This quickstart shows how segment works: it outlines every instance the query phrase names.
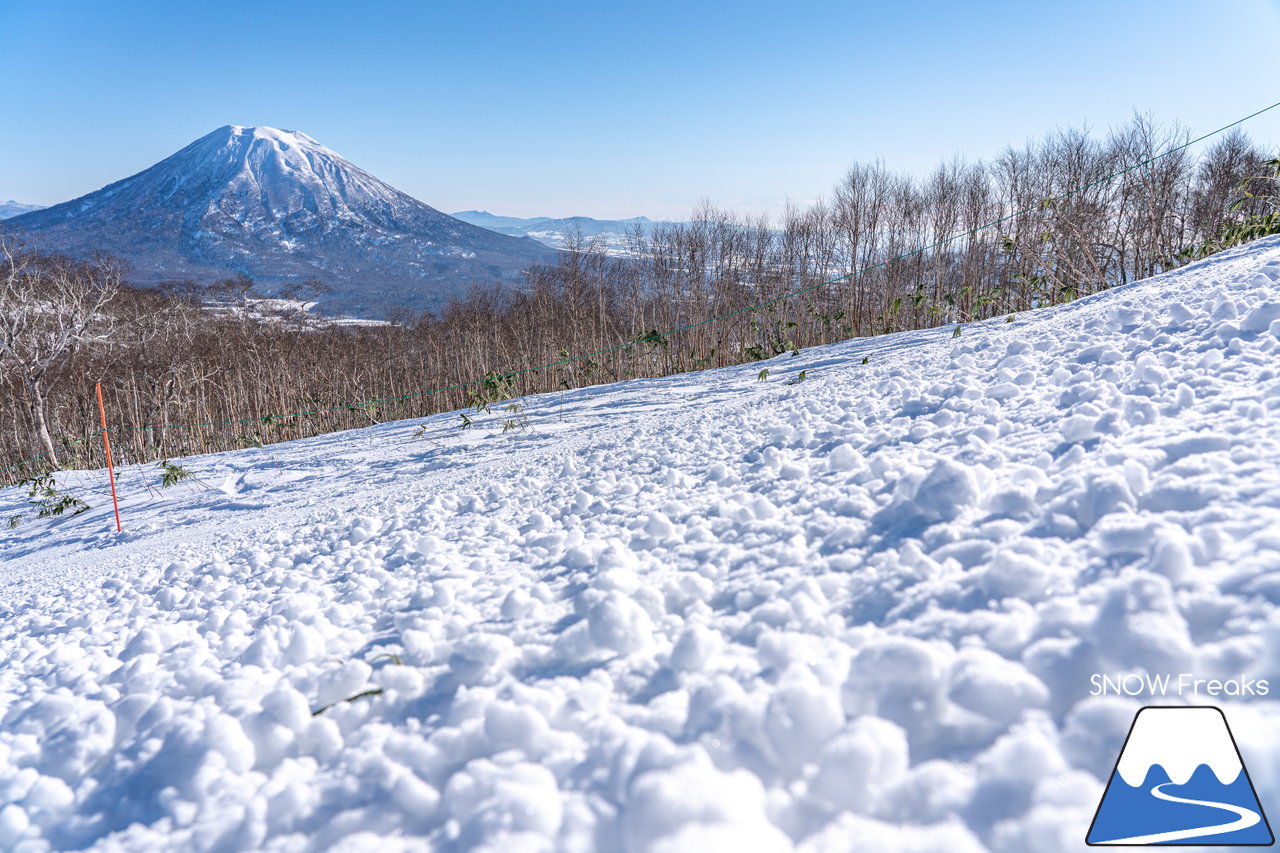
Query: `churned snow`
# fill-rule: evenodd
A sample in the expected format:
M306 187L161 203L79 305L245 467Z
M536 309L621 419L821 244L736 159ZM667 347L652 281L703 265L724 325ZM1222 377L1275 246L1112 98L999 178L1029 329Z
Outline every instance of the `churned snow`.
M770 381L756 382L759 364L529 398L530 431L500 436L496 419L460 432L456 414L183 461L200 478L160 491L154 466L121 469L125 533L115 534L101 471L64 474L95 508L70 520L28 520L0 536L0 848L16 850L308 850L833 851L1000 853L1078 850L1141 698L1090 696L1092 673L1193 673L1202 678L1280 678L1280 239L1269 239L1149 281L1006 322L848 342L770 361ZM1280 795L1280 716L1270 699L1165 698L1224 707L1265 808ZM0 520L22 509L20 491L0 491Z

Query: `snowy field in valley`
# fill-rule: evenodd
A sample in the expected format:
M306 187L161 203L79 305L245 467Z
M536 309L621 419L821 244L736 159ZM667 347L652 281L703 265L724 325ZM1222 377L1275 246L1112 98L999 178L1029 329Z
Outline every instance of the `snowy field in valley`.
M461 432L456 414L183 461L200 478L161 490L154 465L121 469L124 534L115 534L102 471L63 475L94 508L69 520L30 519L0 534L0 850L242 850L741 851L1019 853L1078 850L1141 697L1090 697L1092 673L1144 672L1280 680L1280 238L1271 238L1170 274L1006 323L904 334L826 347L759 364L529 398L531 430L500 436L494 415ZM1220 699L1265 808L1280 819L1280 713L1271 698ZM22 492L0 490L0 520L25 510Z

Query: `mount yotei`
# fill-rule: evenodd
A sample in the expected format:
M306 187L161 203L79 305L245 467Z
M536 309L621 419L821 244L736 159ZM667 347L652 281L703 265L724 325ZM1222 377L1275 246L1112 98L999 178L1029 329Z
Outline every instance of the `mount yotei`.
M396 305L426 310L440 305L475 281L514 280L522 269L555 253L535 240L498 234L447 215L375 178L302 132L230 125L214 131L146 170L77 199L16 217L5 222L36 248L80 255L101 249L128 260L139 283L188 278L206 282L244 273L271 287L318 277L334 290L323 302L331 310L375 316Z

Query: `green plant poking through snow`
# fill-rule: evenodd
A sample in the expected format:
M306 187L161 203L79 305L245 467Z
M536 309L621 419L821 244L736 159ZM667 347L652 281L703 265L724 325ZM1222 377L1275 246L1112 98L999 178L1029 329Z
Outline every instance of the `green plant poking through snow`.
M168 460L159 463L162 473L162 480L161 484L162 488L168 488L192 476L190 471L178 464Z
M527 429L529 422L522 405L516 397L517 388L514 376L490 372L471 389L468 396L468 408L478 413L490 413L494 405L503 404L502 409L508 415L502 422L502 432ZM473 419L464 412L460 413L462 421L461 428L468 428L474 423Z
M1239 183L1236 189L1242 194L1229 207L1229 211L1234 214L1247 204L1264 204L1268 210L1225 225L1217 238L1183 252L1179 257L1184 260L1203 258L1220 251L1238 246L1266 236L1280 234L1280 157L1266 161L1265 165L1269 170L1266 174L1249 177Z
M21 481L18 486L27 488L27 496L36 509L38 518L48 518L77 515L89 509L90 505L78 497L61 490L52 474L45 474ZM16 528L26 516L18 514L7 519L7 526L11 529Z

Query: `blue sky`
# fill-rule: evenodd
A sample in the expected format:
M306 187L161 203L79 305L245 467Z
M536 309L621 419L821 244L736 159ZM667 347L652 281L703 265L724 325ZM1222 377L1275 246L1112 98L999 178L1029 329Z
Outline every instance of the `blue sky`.
M981 158L1062 125L1123 123L1135 108L1203 132L1280 99L1272 48L1280 34L1280 0L1028 3L695 2L322 2L80 2L2 0L0 21L0 198L51 205L139 171L222 124L263 124L304 131L387 182L445 211L477 208L508 215L683 216L700 198L747 211L769 211L824 195L853 161L881 158L890 166L921 172L953 154ZM1246 128L1257 138L1280 144L1280 108Z

